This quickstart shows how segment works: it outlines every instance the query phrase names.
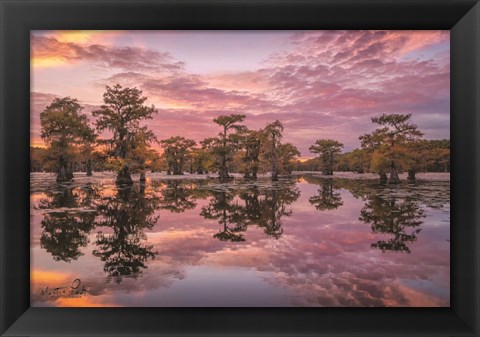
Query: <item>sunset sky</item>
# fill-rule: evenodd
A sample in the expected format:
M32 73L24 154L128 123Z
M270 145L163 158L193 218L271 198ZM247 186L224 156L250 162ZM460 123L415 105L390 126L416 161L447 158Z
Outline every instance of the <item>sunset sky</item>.
M32 31L31 36L31 145L41 146L39 114L55 97L69 96L78 99L93 124L90 112L102 104L102 96L106 85L120 84L140 88L148 99L147 103L155 105L159 112L148 124L160 140L178 134L197 141L217 134L219 129L211 120L218 115L239 113L247 115L245 123L248 127L258 129L277 119L285 125L283 142L290 142L297 146L304 157L311 157L308 147L320 138L333 138L345 144L345 152L359 146L358 136L374 129L369 118L385 113L412 113L413 118L428 139L449 138L450 112L450 31Z

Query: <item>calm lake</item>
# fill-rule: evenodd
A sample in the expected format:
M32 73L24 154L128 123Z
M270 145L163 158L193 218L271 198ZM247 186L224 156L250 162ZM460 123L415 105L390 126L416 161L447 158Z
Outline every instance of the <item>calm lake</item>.
M224 185L213 179L189 179L188 175L176 180L159 174L148 175L145 186L137 182L130 188L116 188L113 173L95 173L91 178L79 173L72 184L56 184L54 175L45 173L31 173L31 306L316 306L339 307L364 306L450 306L450 174L418 174L418 182L395 185L381 185L369 176L345 173L332 178L323 178L317 174L302 174L273 183L264 178L253 183L237 179Z

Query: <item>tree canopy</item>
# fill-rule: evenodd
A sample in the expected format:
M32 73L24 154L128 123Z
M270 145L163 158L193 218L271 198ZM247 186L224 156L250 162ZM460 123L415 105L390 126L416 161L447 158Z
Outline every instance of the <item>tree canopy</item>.
M313 153L320 154L323 163L322 170L323 174L328 175L333 175L334 156L340 153L342 148L343 148L343 144L335 140L329 139L319 139L308 149Z
M45 108L40 114L41 132L41 136L47 145L51 156L55 158L55 169L57 173L57 182L62 182L70 180L73 178L72 162L76 153L81 146L92 142L96 139L94 131L89 125L89 121L86 115L81 114L82 108L76 99L67 97L63 98L55 98L52 103Z
M360 136L361 146L369 152L372 170L379 173L382 181L386 181L386 171L390 169L390 174L389 183L398 183L400 180L398 176L398 170L412 168L412 152L409 150L408 145L420 140L424 133L418 130L418 125L411 122L411 114L384 114L379 117L375 117L371 119L373 123L381 126L371 133Z
M284 129L283 124L277 120L273 122L266 125L262 132L263 149L262 154L265 159L269 162L271 170L271 177L272 181L278 180L279 170L279 148L281 144L282 133Z
M382 182L386 182L388 172L391 184L399 182L398 172L408 171L408 179L413 180L417 171L450 171L450 140L425 140L417 125L412 122L410 114L383 114L370 120L377 125L376 129L359 137L361 147L342 153L344 145L336 139L318 139L308 149L319 157L304 160L299 158L301 153L293 143L282 143L284 128L283 122L276 120L258 129L249 129L244 123L247 115L241 114L220 115L212 121L221 128L217 136L196 140L177 135L158 141L156 136L145 123L157 112L154 105L146 105L147 99L138 88L123 87L118 84L111 87L107 85L103 98L104 104L92 112L96 131L89 124L88 117L81 113L82 108L77 100L69 97L54 99L40 115L42 129L41 135L48 148L31 148L31 171L55 171L59 182L72 180L74 170L85 170L89 176L93 170L116 170L118 183L132 184L131 173L140 173L140 181L146 181L144 172L166 170L167 174L180 175L186 172L200 174L217 173L222 183L231 179L230 172L243 173L244 179L256 180L259 173L270 172L272 181L278 180L280 175L290 175L295 170L321 171L325 175L333 175L333 171L374 172L379 174ZM163 151L162 156L151 146L158 142Z
M111 131L112 135L109 139L102 140L102 142L110 146L110 155L120 161L121 165L117 178L117 183L131 183L130 168L131 163L127 160L132 151L139 145L145 146L156 140L155 134L146 127L141 125L141 121L153 118L152 115L157 112L154 105L150 106L144 105L148 97L142 96L142 91L136 88L122 88L121 85L117 84L112 87L106 85L106 90L103 96L104 103L99 109L92 112L93 116L97 118L96 123L96 127L99 132L106 130Z
M167 163L168 168L167 171L169 174L178 175L182 175L185 162L188 157L191 153L193 148L197 143L193 140L189 139L179 136L175 136L167 139L161 140L160 143L164 149L164 153L163 155Z
M227 163L233 159L233 154L238 145L240 139L237 135L247 127L239 123L243 122L246 116L239 114L232 114L228 115L222 115L212 120L217 124L223 128L216 138L213 138L211 146L213 152L217 157L217 166L219 169L219 177L220 181L225 181L231 178L228 172Z

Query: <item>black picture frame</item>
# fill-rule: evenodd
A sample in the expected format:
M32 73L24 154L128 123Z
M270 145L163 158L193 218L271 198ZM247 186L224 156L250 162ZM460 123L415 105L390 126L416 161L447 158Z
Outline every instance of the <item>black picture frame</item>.
M479 336L480 299L479 261L480 119L480 5L477 0L325 0L199 1L69 0L0 0L1 48L1 89L0 212L1 216L0 329L1 336L219 336L223 335L290 336L364 335L377 336ZM451 225L451 308L269 308L30 308L29 247L29 116L30 89L29 66L30 31L39 29L447 29L451 31Z

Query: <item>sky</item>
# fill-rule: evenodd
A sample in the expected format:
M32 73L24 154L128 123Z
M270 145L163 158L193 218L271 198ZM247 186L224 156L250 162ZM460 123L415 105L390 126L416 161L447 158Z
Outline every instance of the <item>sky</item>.
M275 120L280 120L284 126L283 142L291 142L298 148L303 158L313 157L308 149L317 139L330 138L343 142L345 152L359 147L359 136L375 129L370 118L386 113L412 114L412 119L428 139L450 138L450 31L333 31L31 31L31 145L41 146L39 114L56 97L70 97L78 99L93 124L91 112L102 104L105 87L117 84L141 89L149 105L154 104L158 111L147 123L159 140L178 135L198 141L216 135L220 130L213 122L214 117L227 114L245 114L248 128L258 129Z

